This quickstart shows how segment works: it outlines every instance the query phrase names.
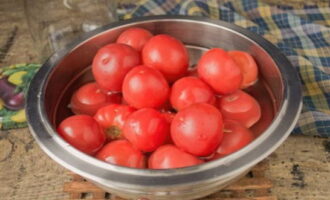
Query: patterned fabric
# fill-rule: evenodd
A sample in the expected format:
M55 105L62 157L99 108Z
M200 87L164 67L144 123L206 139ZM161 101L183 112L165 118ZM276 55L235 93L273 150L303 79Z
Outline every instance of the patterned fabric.
M290 6L272 5L256 0L228 0L224 1L210 0L142 0L135 4L123 4L119 5L119 14L122 19L151 15L189 15L202 16L226 21L248 29L249 30L263 36L277 46L290 60L300 75L304 93L302 114L293 132L294 134L315 135L326 137L330 137L330 32L330 2L325 2L322 7L318 5L308 6L302 6L298 10Z
M25 99L24 99L28 89L28 85L39 68L41 66L38 64L17 64L6 67L0 68L0 130L5 130L9 129L16 128L26 127L26 118L25 111L24 107Z

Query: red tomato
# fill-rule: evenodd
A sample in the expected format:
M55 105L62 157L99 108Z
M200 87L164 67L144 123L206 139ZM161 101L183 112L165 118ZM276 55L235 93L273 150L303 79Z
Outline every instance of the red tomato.
M131 142L134 146L144 152L151 152L155 150L165 142L168 137L169 133L169 124L165 118L164 118L160 112L151 108L144 108L135 112L129 116L125 123L124 128L124 134L125 138Z
M128 45L132 47L136 50L140 52L143 48L146 42L153 36L148 30L141 28L129 28L120 34L116 42Z
M161 113L168 122L171 123L173 120L175 115L176 114L168 111L162 111Z
M172 145L164 145L160 147L154 152L153 152L148 161L148 167L151 169L166 169L179 168L191 166L196 165L203 163L203 161L194 156L183 151L177 148L176 146Z
M82 86L75 92L71 98L70 106L73 113L78 114L85 114L93 116L99 108L100 108L107 105L115 103L120 103L122 99L121 94L117 93L107 94L103 92L95 82L91 83L88 83Z
M215 95L213 91L208 85L198 78L196 77L184 77L175 82L172 87L171 90L170 100L172 105L176 110L180 110L185 108L193 104L198 103L205 103L214 104L215 102Z
M235 91L240 88L242 80L242 74L240 68L236 64L232 58L222 49L217 48L213 48L206 52L200 59L197 66L198 68L198 75L207 83L217 92L221 94L226 94L231 93Z
M110 44L103 47L98 51L93 60L92 66L92 70L94 77L96 81L102 89L110 91L121 91L123 81L125 76L129 70L135 66L139 65L141 62L139 53L136 50L129 46L124 44L119 44L113 43L115 44Z
M76 115L69 117L62 121L57 129L57 131L61 137L73 146L83 152L91 155L95 153L102 147L104 143L106 138L104 133L102 129L96 121L91 116L85 115Z
M165 103L168 98L169 94L169 86L162 74L158 71L154 69L144 66L137 66L128 73L124 80L123 87L123 96L126 101L132 106L136 108L143 108L147 107L152 108L157 108L161 106Z
M237 90L237 91L231 94L223 96L220 99L219 108L224 118L225 119L234 120L239 122L248 128L255 124L260 118L261 116L261 111L259 103L251 96L241 90Z
M247 128L243 125L238 122L231 120L224 120L224 135L221 143L217 150L218 156L219 157L230 154L242 148L251 142L254 138L254 134Z
M124 124L130 114L137 110L127 105L112 104L104 107L100 108L95 115L94 118L104 129L107 137L110 140L123 138L122 129L123 131Z
M153 37L146 43L142 51L142 55L143 63L147 66L154 68L160 71L165 77L169 82L173 82L179 78L180 78L186 74L189 62L188 52L183 44L178 40L168 35L162 34Z
M228 53L230 57L234 60L238 67L240 67L243 77L241 88L246 88L252 85L257 81L258 77L258 68L256 63L252 56L246 52L240 51L229 51Z
M217 108L220 102L221 96L221 95L216 95L215 98L216 99L214 104Z
M213 106L209 104L203 103L197 103L179 111L175 116L172 122L171 127L171 135L172 139L176 145L183 150L196 156L208 156L214 152L217 148L221 141L223 134L222 130L223 128L222 116L218 109Z
M135 168L145 168L145 157L142 152L134 148L131 143L130 143L126 140L117 140L107 144L96 154L96 158L112 164Z
M175 113L168 111L161 111L162 116L166 119L169 124L171 124L175 116ZM165 144L173 144L173 141L170 134L168 134L166 141L165 139Z

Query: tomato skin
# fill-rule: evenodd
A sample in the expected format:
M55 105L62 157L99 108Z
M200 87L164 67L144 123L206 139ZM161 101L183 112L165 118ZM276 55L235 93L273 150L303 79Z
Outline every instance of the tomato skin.
M258 77L258 68L256 63L252 56L249 53L241 51L229 51L228 54L240 68L242 73L243 77L242 83L240 88L244 89L252 85L257 81Z
M95 114L98 109L104 106L114 103L120 103L122 99L121 94L118 93L110 94L103 93L100 87L94 82L90 83L88 83L82 86L72 95L70 103L70 107L74 114L86 114L92 116Z
M164 145L160 147L154 152L153 152L148 161L148 168L153 169L169 169L186 167L196 165L203 163L203 161L194 156L183 151L173 145Z
M126 105L112 104L107 106L106 106L99 109L95 115L94 118L104 129L104 133L105 132L108 139L109 140L117 139L121 139L124 137L122 133L123 131L124 124L127 119L129 115L136 111L136 109Z
M92 155L98 151L102 147L104 143L106 138L104 133L102 129L96 121L91 116L85 115L75 115L70 117L69 117L62 121L58 127L57 131L62 138L76 148L83 152L87 154Z
M216 153L214 154L205 160L207 161L211 161L219 159L225 157L226 155Z
M172 122L171 127L171 135L172 139L176 146L185 151L196 156L208 156L212 154L216 150L220 143L223 135L223 123L221 114L218 109L213 106L209 104L203 103L197 103L179 111L175 116Z
M219 103L219 108L224 118L225 119L234 120L239 122L248 128L249 128L253 125L260 119L261 115L261 109L259 103L250 95L246 93L241 90L237 90L236 92L221 97Z
M170 89L168 84L162 74L158 71L149 67L141 65L136 67L129 72L126 76L124 80L123 87L123 96L126 102L130 105L136 108L157 108L161 106L165 103L168 98Z
M114 44L109 44L99 49L93 60L92 66L92 70L94 77L96 81L102 89L109 91L121 91L123 81L125 76L131 68L135 67L141 63L140 55L137 51L128 45L122 44L112 43Z
M162 116L166 119L169 124L171 124L175 116L175 113L168 111L161 111ZM171 137L171 134L168 134L166 141L165 139L165 144L173 144L173 141Z
M189 58L187 50L182 42L168 35L163 34L157 35L151 38L145 45L142 51L142 55L143 63L147 66L154 68L160 71L169 82L173 82L179 78L183 77L187 71L189 62Z
M243 125L238 122L231 120L224 120L224 135L221 143L217 150L218 158L232 153L239 150L244 147L252 141L255 139L254 134L247 128Z
M195 68L189 68L187 73L187 77L188 76L198 77L198 72L197 67L193 67Z
M132 47L139 52L142 50L146 42L151 38L152 38L153 34L151 34L148 30L141 28L129 28L120 34L116 42L128 45Z
M154 109L150 108L143 108L131 114L126 121L124 127L123 131L125 138L129 141L138 149L144 152L151 152L155 150L165 142L168 137L169 133L169 124L162 114L158 111Z
M170 99L168 98L163 105L160 106L159 109L161 112L170 112L174 111L174 110L170 102ZM169 90L169 96L171 93L171 87Z
M220 94L226 94L231 93L235 91L240 88L242 80L242 74L240 69L233 60L228 54L227 52L222 49L218 48L213 48L208 51L202 56L198 62L198 73L199 77L209 85L217 92Z
M208 85L198 78L196 77L185 77L176 81L173 85L171 91L170 100L172 105L176 110L180 110L185 108L193 104L198 103L205 103L214 104L216 99L215 100L215 95L213 91Z
M96 158L112 164L128 167L135 168L145 168L145 157L142 152L134 148L131 143L130 143L126 140L116 140L107 144L96 154Z
M174 113L167 111L162 111L161 113L168 122L169 123L171 123L173 120L175 116L175 113Z

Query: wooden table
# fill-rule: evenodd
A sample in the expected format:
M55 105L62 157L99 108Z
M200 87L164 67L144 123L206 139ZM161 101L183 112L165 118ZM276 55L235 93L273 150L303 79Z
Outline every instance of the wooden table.
M0 200L47 199L47 200L58 199L63 199L68 198L67 194L63 192L63 183L70 179L65 169L46 156L39 147L31 136L27 128L0 132ZM330 143L329 139L299 136L290 136L272 155L267 158L270 166L265 175L274 183L273 192L280 199L290 199L330 200L330 195L329 185L330 181L330 152L326 150L325 145ZM20 1L10 0L1 0L0 5L0 66L25 62L36 62L36 53L33 46L23 14L23 9ZM297 3L300 0L290 0L289 2Z

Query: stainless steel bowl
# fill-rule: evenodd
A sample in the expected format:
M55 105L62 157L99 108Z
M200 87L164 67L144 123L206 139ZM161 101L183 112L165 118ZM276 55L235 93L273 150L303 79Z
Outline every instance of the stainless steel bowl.
M69 47L55 54L44 64L31 83L27 99L27 115L31 132L42 149L54 160L68 169L84 177L107 191L123 197L136 199L142 197L153 199L193 199L205 196L218 190L241 177L252 167L271 153L286 139L296 122L301 109L301 91L299 78L287 58L272 44L261 37L235 25L220 21L201 18L177 16L173 17L165 16L154 16L126 21L111 24L82 37ZM204 51L213 47L220 47L228 50L235 49L246 51L252 54L259 66L260 78L257 84L248 90L260 101L263 112L262 118L258 124L253 127L253 131L259 135L251 144L227 157L200 165L186 168L167 170L141 170L111 165L84 154L65 142L56 132L56 125L71 113L67 106L72 92L83 83L92 80L90 65L97 50L101 47L114 41L121 32L129 27L142 27L148 29L155 34L163 33L172 35L185 43L189 49L192 66Z

